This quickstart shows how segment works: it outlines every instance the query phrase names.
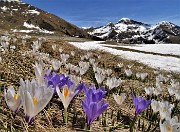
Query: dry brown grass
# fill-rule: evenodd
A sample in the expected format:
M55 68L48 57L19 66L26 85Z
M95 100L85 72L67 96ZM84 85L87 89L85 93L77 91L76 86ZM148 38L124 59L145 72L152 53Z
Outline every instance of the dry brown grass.
M34 123L30 126L27 125L23 117L24 116L22 108L19 112L14 119L12 115L5 102L3 92L8 86L12 85L18 88L19 84L19 78L30 79L34 77L34 72L32 66L36 60L35 58L27 57L23 58L20 52L28 51L31 47L32 41L38 38L33 38L27 42L25 46L23 46L20 39L16 45L17 49L13 52L8 52L4 54L0 53L1 58L2 57L3 61L0 66L0 73L1 77L0 84L0 121L0 125L9 130L11 129L14 131L33 131L53 132L70 131L83 131L85 122L85 116L81 107L80 102L83 97L82 93L72 102L68 110L69 115L68 118L68 126L65 125L63 119L63 106L59 98L55 95L50 102L46 108L35 117ZM91 51L94 55L94 57L97 61L101 67L113 69L114 73L112 73L123 80L120 89L127 93L127 98L125 102L121 107L122 111L121 123L117 121L116 116L119 108L111 95L105 98L105 101L109 103L109 106L106 112L106 127L102 127L102 116L100 116L98 120L94 121L91 127L93 132L100 131L109 130L114 121L114 125L123 124L128 124L132 119L134 115L134 109L132 104L131 93L131 89L138 91L139 95L145 95L144 87L149 85L153 85L155 81L154 69L151 68L143 64L137 62L124 59L118 56L114 56L108 53L100 51ZM77 64L80 60L80 56L85 54L88 52L76 48L73 46L62 40L54 39L49 39L42 44L40 51L46 53L50 53L50 58L60 59L58 50L60 47L64 49L64 53L70 54L71 51L76 51L76 57L70 57L69 62L73 64ZM119 72L115 72L117 68L117 63L123 63L127 68L127 65L132 64L133 78L127 79L124 74ZM146 72L149 74L148 79L144 82L135 79L135 72ZM89 72L83 78L89 85L91 82L89 76L88 78ZM125 132L130 130L119 127L113 131ZM57 51L53 51L51 45L56 43L57 47ZM180 79L178 75L172 74L173 78ZM168 84L163 85L165 91L167 90ZM97 59L97 55L101 55L101 59ZM169 74L168 72L162 71L163 74ZM143 66L143 69L139 68ZM2 131L6 130L0 129ZM77 114L77 117L74 116Z

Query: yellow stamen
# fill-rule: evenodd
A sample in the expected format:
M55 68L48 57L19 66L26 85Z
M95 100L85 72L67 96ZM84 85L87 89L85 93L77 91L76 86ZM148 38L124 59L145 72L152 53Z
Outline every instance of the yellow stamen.
M118 100L120 101L121 100L121 96L117 95Z
M63 94L65 98L68 96L68 88L64 88L64 92L63 90L64 93Z
M33 97L32 100L34 104L35 106L38 101L38 99Z
M17 99L17 94L14 94L14 98L13 96L15 102Z
M167 113L168 112L166 108L165 109L164 107L162 111Z
M172 130L171 126L168 126L167 128L168 132L172 132Z

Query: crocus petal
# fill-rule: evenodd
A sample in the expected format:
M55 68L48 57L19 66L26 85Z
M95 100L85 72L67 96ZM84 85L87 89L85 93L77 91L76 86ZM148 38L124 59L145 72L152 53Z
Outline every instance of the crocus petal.
M101 89L97 89L96 91L96 87L93 85L88 89L85 85L84 90L85 91L84 100L82 102L82 106L84 111L86 115L86 120L88 125L89 125L103 112L107 109L108 105L109 104L104 104L104 100L103 99L105 93L103 86Z
M97 113L97 104L95 103L91 103L89 109L91 110L87 113L88 121L89 122L87 122L89 126L95 119L97 117L95 116L96 114L94 113Z
M134 93L132 93L132 97L135 109L135 114L138 115L139 114L147 108L151 103L151 101L150 100L146 100L141 97L136 97L135 98Z

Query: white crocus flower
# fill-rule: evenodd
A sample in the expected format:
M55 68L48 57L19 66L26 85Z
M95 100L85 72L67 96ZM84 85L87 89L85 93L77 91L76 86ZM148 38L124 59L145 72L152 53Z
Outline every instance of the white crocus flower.
M70 54L60 54L61 59L64 64L66 63L70 56L68 55Z
M5 89L4 92L5 100L7 104L7 105L10 109L12 111L15 113L18 111L21 105L21 99L19 93L19 92L18 90L17 94L12 86L9 86L7 92Z
M179 90L179 82L176 82L176 81L172 79L171 81L171 85L169 89L168 87L168 91L170 95L170 96L174 95L178 97L179 93L178 90L179 92L178 88Z
M171 83L170 81L172 87L178 88L179 86L179 82L175 81L177 80L171 79Z
M99 73L99 74L103 74L104 69L100 68L96 66L93 66L93 71Z
M169 88L168 89L169 95L172 96L176 93L176 88L175 87L171 87Z
M176 90L175 89L175 94L176 100L180 100L180 89Z
M75 51L71 51L71 54L74 58L75 54Z
M140 77L143 82L148 75L148 73L140 73Z
M42 42L37 40L38 41L33 41L33 43L32 47L34 52L38 51L40 49Z
M85 58L84 56L80 56L80 57L82 61L86 59Z
M11 45L10 48L11 51L13 52L16 48L16 46L15 45Z
M69 87L71 88L69 88L66 86L65 85L62 89L62 93L59 88L60 87L56 87L56 89L57 93L63 104L64 108L65 112L64 110L65 114L64 113L65 117L65 122L67 125L67 109L71 101L74 97L79 91L80 90L76 90L76 85L74 84Z
M61 48L59 48L59 52L62 53L63 51L63 49Z
M88 58L92 57L93 53L92 52L88 52L87 54Z
M57 46L55 45L57 44L53 44L52 47L52 48L55 52Z
M90 58L89 61L92 66L95 62L95 59Z
M151 106L154 113L157 113L159 110L159 102L155 100L152 100L151 102Z
M129 65L126 66L130 69L133 67L133 64Z
M49 69L49 70L44 68L45 64L41 61L38 63L39 62L35 62L35 65L33 65L35 72L36 79L38 83L39 84L43 84L44 82L44 75L47 74L48 75L50 73L51 69Z
M51 61L52 66L54 70L54 71L58 71L62 64L63 63L58 60L54 59Z
M76 85L80 83L81 79L82 78L74 75L69 75L69 77L72 81L73 80Z
M98 59L101 59L101 55L98 55Z
M162 91L162 89L156 88L153 89L153 94L156 96L160 95Z
M95 77L97 82L99 83L97 84L101 84L102 82L105 78L105 76L101 74L97 73L95 73Z
M17 42L17 38L13 38L13 43L16 43Z
M119 94L121 95L115 94L113 94L114 100L118 103L116 104L121 105L124 101L126 97L126 94L124 93Z
M180 123L178 123L178 119L176 115L175 117L171 118L169 118L165 121L162 123L162 121L160 121L160 131L163 132L180 132Z
M108 76L110 76L112 74L112 70L110 69L106 69L105 71Z
M121 68L125 65L122 63L118 63L117 67L118 66L120 68Z
M74 72L79 73L80 69L79 67L74 65L70 63L69 63L65 65L66 69L70 71L70 72Z
M121 84L121 79L120 78L118 79L114 78L116 77L109 78L108 76L106 84L109 88L110 90L117 87Z
M140 77L140 73L138 71L136 74L136 78L139 79Z
M25 40L23 38L22 43L24 47L26 45L27 41ZM33 47L33 46L32 46ZM34 48L33 49L34 49Z
M132 76L132 72L131 69L127 69L126 68L125 73L127 77L131 77Z
M62 93L59 88L60 87L56 87L56 89L57 93L61 100L65 109L67 109L70 103L73 98L78 92L78 90L76 91L75 92L76 86L74 83L73 85L71 85L69 89L67 86L63 86L62 91Z
M163 119L168 119L166 118L171 117L171 113L173 108L174 108L174 104L171 104L167 101L162 101L160 102L159 103L159 107L160 117L163 121Z
M145 90L146 94L151 96L153 94L154 88L150 87L145 87Z
M80 68L77 66L76 67L75 65L74 70L77 74L80 72Z
M28 123L31 124L34 118L38 113L44 109L51 99L53 95L54 91L54 90L51 85L48 88L48 85L44 83L45 84L37 84L39 83L35 80L29 81L30 80L23 81L21 78L20 83L20 93L23 107L25 115L25 118Z
M90 65L89 62L86 62L80 61L79 64L80 69L80 73L81 75L85 74L87 70L88 70Z

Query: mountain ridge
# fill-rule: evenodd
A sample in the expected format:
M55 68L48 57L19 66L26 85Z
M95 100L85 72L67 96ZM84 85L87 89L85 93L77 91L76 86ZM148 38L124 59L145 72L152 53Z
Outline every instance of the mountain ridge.
M137 21L127 18L123 18L118 21L119 22L113 23L111 22L103 26L102 26L95 28L92 27L88 29L84 29L90 34L99 37L105 40L116 41L116 42L133 44L136 43L180 43L180 27L170 22L164 21L160 22L155 25L148 24Z
M53 34L73 36L87 38L91 36L86 32L80 28L55 15L47 12L31 5L20 0L0 0L0 9L1 13L0 18L0 29L6 30L14 32L31 33Z

